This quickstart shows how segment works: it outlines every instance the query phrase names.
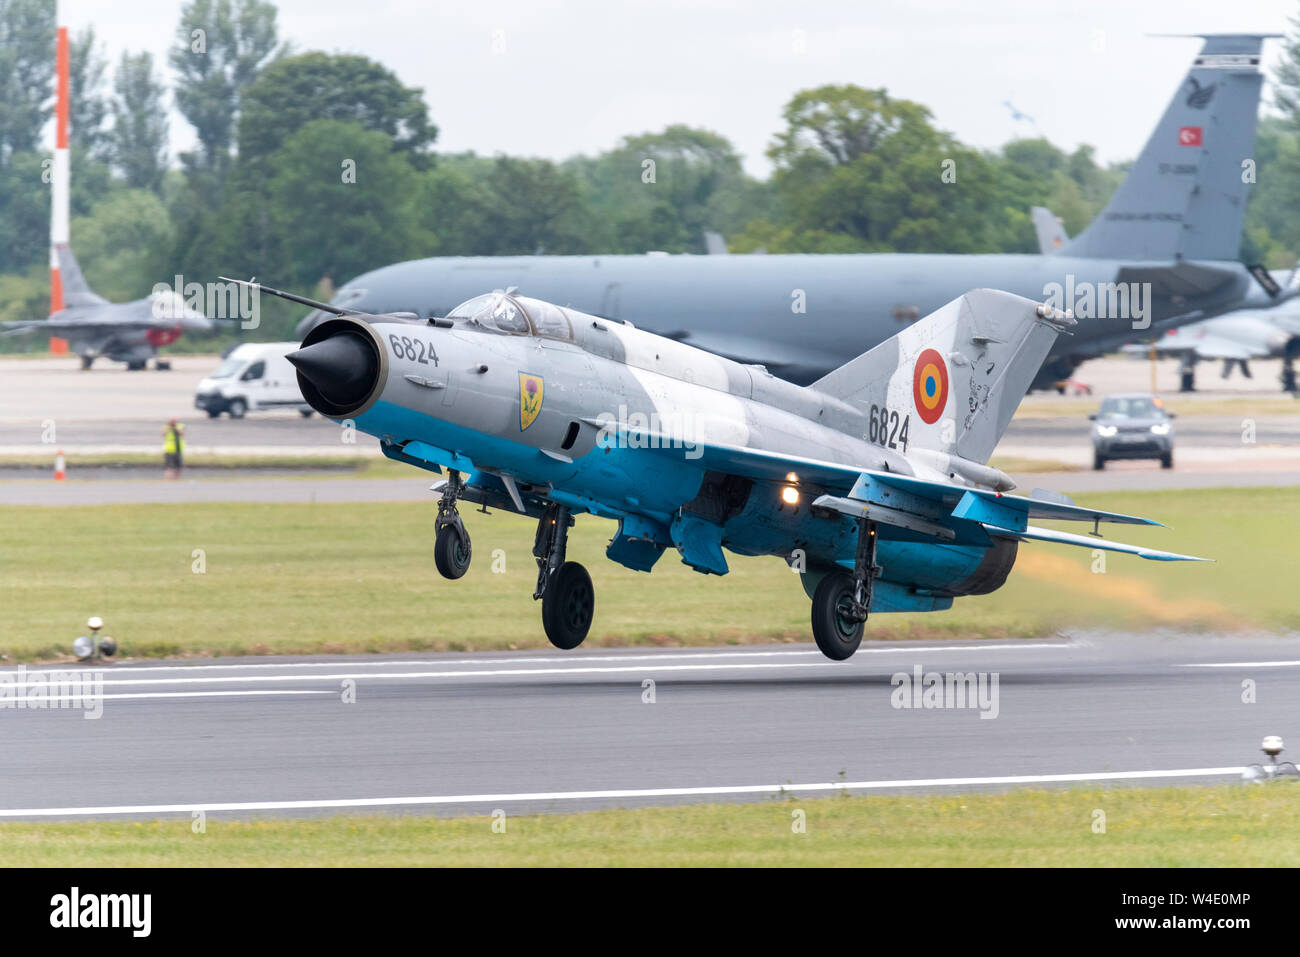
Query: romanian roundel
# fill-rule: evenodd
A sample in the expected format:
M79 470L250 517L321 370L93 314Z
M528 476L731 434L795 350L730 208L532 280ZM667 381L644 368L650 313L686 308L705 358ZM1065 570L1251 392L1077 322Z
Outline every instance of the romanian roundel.
M939 420L948 399L948 374L943 358L935 349L925 349L916 359L913 378L913 394L915 407L922 420L929 425Z

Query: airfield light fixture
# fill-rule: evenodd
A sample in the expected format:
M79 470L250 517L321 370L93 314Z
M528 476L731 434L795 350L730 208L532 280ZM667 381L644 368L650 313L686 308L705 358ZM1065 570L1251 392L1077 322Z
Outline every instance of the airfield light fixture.
M99 637L99 633L104 626L104 622L101 616L92 616L87 619L87 626L92 634L88 636L80 636L73 641L73 652L79 660L86 660L99 657L100 655L111 656L117 651L116 640L109 636Z
M1274 758L1284 750L1283 741L1281 737L1276 735L1268 735L1263 740L1261 746L1261 750L1272 758Z

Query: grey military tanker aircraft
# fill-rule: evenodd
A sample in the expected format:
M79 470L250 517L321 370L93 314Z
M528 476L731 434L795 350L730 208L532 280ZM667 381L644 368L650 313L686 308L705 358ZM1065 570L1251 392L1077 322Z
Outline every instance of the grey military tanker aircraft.
M445 578L460 578L471 563L471 540L456 506L461 499L537 518L535 549L544 631L557 648L576 648L588 633L595 606L592 582L584 566L566 559L566 539L575 514L588 513L619 522L606 557L629 568L648 572L670 547L694 570L723 576L729 570L725 553L781 556L797 570L812 602L812 632L821 651L834 660L849 658L860 644L868 613L946 610L957 596L990 594L1004 583L1023 541L1038 540L1131 553L1155 560L1195 560L1186 556L1038 527L1029 519L1076 520L1153 525L1149 520L1081 507L1054 493L1011 496L1012 480L986 462L1058 333L1078 328L1069 314L1001 291L973 290L807 387L662 336L535 299L497 293L482 295L420 325L381 315L359 315L265 288L336 314L313 329L290 359L312 408L378 438L386 456L431 471L446 470L436 522L435 563Z
M211 332L215 327L214 321L186 305L180 294L174 291L156 292L147 297L124 303L112 303L90 289L69 246L61 245L55 248L66 306L46 319L9 321L3 325L3 334L48 334L68 339L71 349L80 357L82 369L89 369L98 357L126 363L129 370L144 369L148 360L153 358L157 369L168 369L170 363L158 357L157 349L172 343L185 332Z
M992 286L1071 310L1080 321L1073 335L1057 341L1035 386L1046 387L1069 376L1081 361L1114 350L1135 336L1244 307L1267 308L1280 298L1260 287L1237 258L1250 177L1261 83L1260 52L1265 35L1204 35L1204 45L1122 185L1096 220L1055 255L854 254L850 255L712 255L441 257L394 264L362 275L340 287L333 304L358 311L443 316L455 304L488 289L510 289L610 319L622 320L738 361L763 363L778 376L806 384L972 288ZM299 338L328 313L316 310L298 324Z
M1294 363L1300 356L1300 303L1289 296L1290 301L1269 309L1239 309L1227 314L1166 330L1163 335L1151 337L1149 342L1124 345L1122 352L1137 357L1149 355L1153 351L1161 358L1172 357L1180 359L1180 392L1195 392L1195 367L1199 361L1218 359L1223 361L1222 377L1226 379L1234 366L1239 366L1244 376L1251 377L1249 360L1279 357L1282 361L1280 383L1283 391L1296 393L1297 381ZM1055 253L1069 238L1060 220L1045 207L1032 207L1032 212L1041 252L1046 255ZM1279 289L1294 290L1300 283L1300 267L1290 271L1274 270L1258 277L1262 283L1271 283Z

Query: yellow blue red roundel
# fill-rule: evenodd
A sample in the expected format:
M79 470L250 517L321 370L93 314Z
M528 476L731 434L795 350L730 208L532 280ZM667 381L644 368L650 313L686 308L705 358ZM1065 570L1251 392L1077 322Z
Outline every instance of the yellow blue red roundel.
M948 375L945 363L941 355L935 349L925 349L917 358L914 366L913 387L914 404L922 420L931 425L939 419L947 402L948 392Z

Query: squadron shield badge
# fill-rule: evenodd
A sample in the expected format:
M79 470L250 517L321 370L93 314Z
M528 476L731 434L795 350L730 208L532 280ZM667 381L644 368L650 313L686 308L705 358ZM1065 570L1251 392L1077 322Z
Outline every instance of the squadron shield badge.
M520 429L525 432L534 421L540 412L543 401L544 382L542 376L519 372L520 398Z

